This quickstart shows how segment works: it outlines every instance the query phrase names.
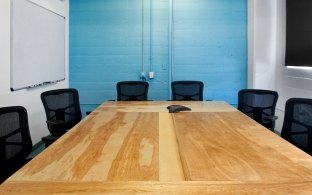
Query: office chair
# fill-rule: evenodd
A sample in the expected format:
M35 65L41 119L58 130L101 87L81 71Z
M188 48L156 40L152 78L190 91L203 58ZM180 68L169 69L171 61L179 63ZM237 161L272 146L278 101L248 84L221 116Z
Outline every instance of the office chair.
M41 95L41 99L45 110L47 121L47 125L50 132L50 135L43 137L42 140L45 143L46 147L51 144L79 122L82 117L80 107L78 90L71 88L67 89L60 89L43 92Z
M171 83L172 95L172 101L203 101L203 90L204 86L203 82L199 81L174 81Z
M312 155L312 99L298 98L291 98L286 101L285 110L284 120L282 129L281 133L281 137L282 137L299 148L311 155Z
M10 107L6 107L0 108L0 170L0 184L16 171L28 162L27 157L32 151L32 141L30 135L29 129L27 112L25 108L20 106L14 106Z
M278 93L275 91L256 89L243 89L239 91L238 96L238 110L239 110L259 123L269 129L273 131L274 131L275 123L276 118L277 120L277 116L273 116L275 115L275 110L278 97Z
M117 88L117 101L147 101L148 99L148 90L149 86L148 82L142 81L120 81L122 82L118 82L116 86Z

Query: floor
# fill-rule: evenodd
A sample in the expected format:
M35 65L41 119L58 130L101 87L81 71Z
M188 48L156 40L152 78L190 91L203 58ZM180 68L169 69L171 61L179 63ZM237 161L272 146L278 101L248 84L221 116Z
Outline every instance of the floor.
M45 149L45 146L43 142L41 141L39 142L33 146L33 149L31 153L27 158L33 158Z

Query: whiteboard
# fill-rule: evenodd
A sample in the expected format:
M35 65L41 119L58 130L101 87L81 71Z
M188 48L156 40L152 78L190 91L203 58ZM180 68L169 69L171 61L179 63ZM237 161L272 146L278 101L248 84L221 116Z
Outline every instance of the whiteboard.
M65 17L59 15L28 0L12 0L11 3L11 91L38 86L63 80L65 79Z

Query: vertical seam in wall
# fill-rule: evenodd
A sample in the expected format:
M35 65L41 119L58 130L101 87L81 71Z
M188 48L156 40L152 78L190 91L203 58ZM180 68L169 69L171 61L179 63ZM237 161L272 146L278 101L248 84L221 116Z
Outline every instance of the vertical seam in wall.
M254 55L254 16L255 12L254 5L254 0L248 0L247 3L247 32L247 41L248 55L247 53L248 58L247 67L247 87L249 88L253 88L254 86L254 73L253 69L254 63L253 65Z
M275 28L273 28L274 30L273 34L274 38L274 53L272 57L273 61L272 62L274 66L273 72L274 71L273 75L276 75L277 67L276 69L277 62L276 64L277 58L277 37L278 39L277 34L277 14L278 16L277 10L278 12L277 7L277 3L278 5L277 1L274 1L274 7L275 5L274 10L275 14L274 19L274 24L273 24ZM275 90L277 89L276 80L276 76L274 76L274 80L273 80L274 82L272 87L274 91Z
M150 44L149 42L150 46L149 46L150 48L149 58L150 72L154 71L153 70L152 63L152 0L150 0L150 19L149 17L150 21L150 35L149 40L150 38Z
M173 0L169 0L169 23L168 27L169 33L169 37L168 41L169 47L168 46L169 54L169 74L168 89L169 99L171 99L171 84L173 76L173 66L174 62L173 55L174 51L173 46L174 42L173 31Z
M12 37L13 29L13 0L11 0L10 3L10 89L13 89L11 88L12 86L13 81L12 78L12 58L13 60L12 55L12 45L13 39L12 41L13 35Z
M141 48L142 46L141 51L141 53L142 57L141 55L142 70L141 70L143 74L144 70L144 0L140 1L142 2L142 35L141 40L142 38L141 43L142 43Z

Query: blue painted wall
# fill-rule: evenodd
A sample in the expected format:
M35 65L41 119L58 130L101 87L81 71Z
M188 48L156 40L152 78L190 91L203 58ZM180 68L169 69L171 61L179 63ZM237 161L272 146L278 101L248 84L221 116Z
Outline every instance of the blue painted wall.
M174 48L173 57L174 61L173 68L173 80L199 80L204 81L204 97L207 99L220 100L224 100L232 104L237 104L237 94L238 90L247 86L247 0L195 0L197 1L184 0L175 2L173 9L174 20L173 39Z
M142 69L142 0L70 0L70 54L69 59L70 87L78 88L80 95L82 110L91 110L105 100L112 99L116 99L116 82L124 80L139 80ZM150 99L165 99L169 96L168 91L168 66L169 62L168 49L168 0L158 0L151 3L153 9L151 10L149 1L144 1L144 28L143 33L144 39L144 69L146 72L155 71L155 78L149 81L150 85L150 91L149 95Z
M155 78L147 81L150 83L149 99L160 100L166 100L170 98L169 87L170 79L175 80L202 80L205 84L205 99L212 99L224 100L236 104L238 89L246 87L247 71L247 0L180 0L173 1L173 8L169 7L169 0L159 0L149 1L145 0L143 16L143 46L144 60L144 72L155 71ZM69 60L70 86L79 90L82 107L82 111L91 110L105 100L116 98L116 82L123 80L139 80L139 76L142 69L142 0L70 0L70 56ZM169 56L169 40L170 36L169 9L173 11L172 35L173 45L173 55ZM171 64L171 56L173 60L173 64Z

